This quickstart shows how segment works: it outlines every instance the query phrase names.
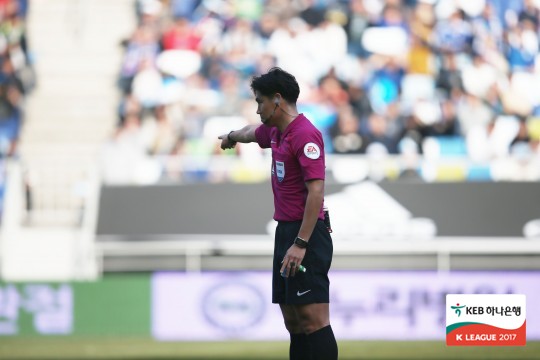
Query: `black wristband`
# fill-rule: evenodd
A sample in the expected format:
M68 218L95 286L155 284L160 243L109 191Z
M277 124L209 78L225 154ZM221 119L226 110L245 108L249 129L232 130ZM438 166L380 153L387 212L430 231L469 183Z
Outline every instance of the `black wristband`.
M236 143L238 141L234 141L231 137L230 135L235 131L233 130L229 132L227 136L228 141L232 143Z
M308 244L308 242L303 239L299 237L296 237L294 241L294 244L300 248L303 249L307 248Z

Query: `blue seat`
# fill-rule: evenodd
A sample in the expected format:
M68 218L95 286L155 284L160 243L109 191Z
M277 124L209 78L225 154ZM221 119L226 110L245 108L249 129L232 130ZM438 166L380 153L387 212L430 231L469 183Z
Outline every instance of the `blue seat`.
M491 170L489 166L485 165L472 165L468 168L467 179L469 181L493 181L493 179L491 175Z
M462 136L437 136L436 139L440 146L440 156L467 156L467 150L465 140Z

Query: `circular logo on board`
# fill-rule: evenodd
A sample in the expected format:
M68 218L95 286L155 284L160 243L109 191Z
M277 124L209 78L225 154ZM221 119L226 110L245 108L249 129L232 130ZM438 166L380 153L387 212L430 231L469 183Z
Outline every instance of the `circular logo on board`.
M228 332L236 332L245 330L258 323L264 315L265 305L265 301L262 294L254 287L248 284L242 283L225 283L212 288L208 291L203 300L203 309L204 315L208 322L217 327Z
M311 143L307 143L304 147L304 153L306 156L307 157L311 159L318 159L320 156L320 150L317 144L310 142Z

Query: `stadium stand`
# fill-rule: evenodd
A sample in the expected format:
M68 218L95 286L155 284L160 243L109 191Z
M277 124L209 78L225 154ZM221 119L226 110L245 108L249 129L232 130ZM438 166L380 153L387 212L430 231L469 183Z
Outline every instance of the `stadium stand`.
M33 70L31 54L27 41L26 28L26 19L29 3L25 0L11 0L0 2L0 128L0 156L2 160L0 164L0 204L3 203L5 183L6 162L4 159L16 156L19 138L24 115L24 104L26 95L31 92L35 84L35 75ZM0 205L0 214L2 213Z
M216 154L215 131L207 131L216 116L242 116L245 123L258 123L249 87L249 77L274 65L284 67L296 75L303 87L298 107L311 118L324 135L329 153L403 155L405 142L408 150L429 157L457 157L473 159L475 164L460 164L461 170L449 169L443 164L434 178L417 168L416 172L427 180L507 180L512 170L486 171L492 161L517 154L529 163L530 171L513 177L525 180L539 180L540 174L532 170L537 164L539 136L534 129L540 115L538 92L538 8L533 1L480 1L474 6L462 1L408 1L318 0L286 2L274 1L181 1L139 0L137 4L138 25L126 43L119 83L124 95L119 107L117 147L126 142L138 150L141 166L152 169L156 180L169 173L167 163L157 161L152 168L145 155L209 156ZM220 119L219 129L235 127L237 120ZM104 176L106 181L119 181L115 172ZM202 171L194 180L208 179ZM171 171L178 180L177 165ZM242 157L242 145L235 155ZM150 176L139 181L150 181Z

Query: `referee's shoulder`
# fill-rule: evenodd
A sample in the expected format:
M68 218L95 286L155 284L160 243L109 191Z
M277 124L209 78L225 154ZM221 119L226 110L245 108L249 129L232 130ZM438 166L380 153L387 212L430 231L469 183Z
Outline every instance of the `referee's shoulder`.
M313 141L317 139L322 139L322 134L320 130L316 128L313 124L309 123L311 124L305 127L294 129L294 131L291 131L290 135L294 142L298 142L300 143L306 141Z
M322 133L314 124L310 122L310 124L308 128L307 128L305 132L306 136L311 138L314 139L320 139L322 142Z

